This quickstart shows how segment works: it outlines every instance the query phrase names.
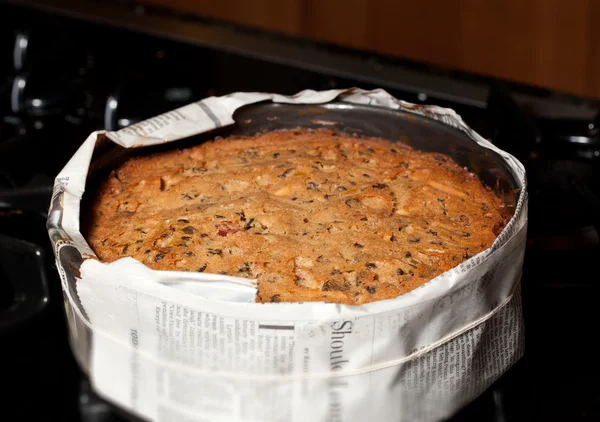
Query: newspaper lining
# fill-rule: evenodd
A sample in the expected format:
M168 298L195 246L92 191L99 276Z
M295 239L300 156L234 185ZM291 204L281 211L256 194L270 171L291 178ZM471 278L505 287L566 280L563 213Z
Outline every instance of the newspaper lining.
M519 286L526 230L527 200L524 167L513 157L498 149L467 127L451 109L417 106L394 99L383 90L354 90L304 91L292 97L261 93L237 93L218 98L210 97L117 132L94 132L57 177L48 222L67 301L73 347L82 364L87 367L95 390L110 400L148 420L166 421L237 420L243 421L304 420L352 421L357 420L438 420L449 416L483 391L522 355L523 333ZM233 111L244 105L265 101L307 104L336 100L401 109L434 118L465 132L473 141L502 155L522 186L514 216L492 247L426 284L398 298L355 307L322 303L254 304L255 288L251 281L218 275L155 271L128 257L106 265L93 259L76 262L67 250L79 252L79 258L94 254L79 232L79 205L97 137L105 136L123 147L139 147L176 140L233 123Z

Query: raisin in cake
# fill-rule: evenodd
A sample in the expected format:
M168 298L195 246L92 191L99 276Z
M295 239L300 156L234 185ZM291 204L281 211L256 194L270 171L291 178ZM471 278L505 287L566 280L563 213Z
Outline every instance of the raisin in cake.
M302 130L273 131L252 137L234 137L207 142L191 148L131 159L111 174L96 194L88 222L87 239L101 261L110 262L126 256L135 258L153 269L218 273L258 279L258 302L303 301L323 301L356 305L396 297L415 288L490 246L507 221L502 201L474 175L442 154L420 152L405 145L375 138L359 138L324 130Z

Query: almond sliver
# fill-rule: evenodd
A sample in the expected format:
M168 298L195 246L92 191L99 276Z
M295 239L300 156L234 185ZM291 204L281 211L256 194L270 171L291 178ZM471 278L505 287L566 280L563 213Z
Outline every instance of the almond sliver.
M467 198L466 194L450 186L434 181L431 180L426 183L434 188L442 191L449 194L463 198Z

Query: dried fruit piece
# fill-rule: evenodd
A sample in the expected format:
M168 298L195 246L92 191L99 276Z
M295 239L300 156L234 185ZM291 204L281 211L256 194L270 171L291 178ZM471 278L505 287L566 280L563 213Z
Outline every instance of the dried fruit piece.
M190 235L194 233L196 230L196 228L192 226L187 226L182 229L183 233Z

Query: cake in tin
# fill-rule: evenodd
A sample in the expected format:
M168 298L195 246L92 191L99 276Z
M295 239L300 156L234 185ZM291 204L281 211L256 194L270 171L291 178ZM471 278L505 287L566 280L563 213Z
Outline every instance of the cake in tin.
M110 262L123 257L133 257L153 269L215 273L256 279L258 284L257 302L292 302L321 301L356 305L396 297L410 291L491 246L509 218L504 203L477 176L442 154L421 152L406 145L378 138L361 138L327 129L300 129L262 133L254 136L234 136L203 143L194 147L132 158L115 170L93 195L85 236L100 260Z

